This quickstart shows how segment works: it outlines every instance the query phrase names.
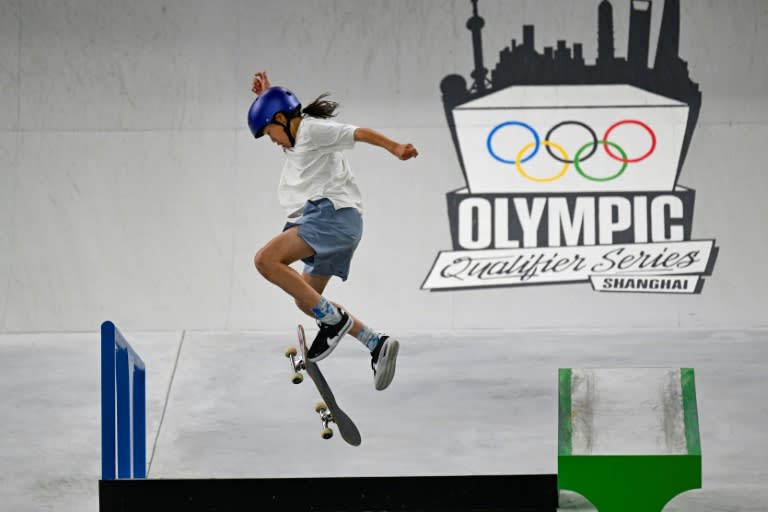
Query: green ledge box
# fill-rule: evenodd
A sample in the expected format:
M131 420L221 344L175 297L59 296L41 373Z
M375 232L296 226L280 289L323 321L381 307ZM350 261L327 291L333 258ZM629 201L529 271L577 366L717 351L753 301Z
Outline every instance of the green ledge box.
M601 512L660 512L671 499L688 490L701 488L702 477L701 454L694 374L691 368L633 368L629 369L559 369L559 417L558 488L581 494Z

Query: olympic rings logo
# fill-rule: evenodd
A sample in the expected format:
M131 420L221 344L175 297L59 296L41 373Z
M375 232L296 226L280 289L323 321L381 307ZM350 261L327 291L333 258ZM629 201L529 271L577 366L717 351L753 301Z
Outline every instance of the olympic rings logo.
M541 140L537 131L527 123L520 121L506 121L493 128L487 137L487 148L493 158L505 164L514 165L521 176L530 181L541 183L553 182L563 177L572 163L580 175L584 178L592 181L603 182L611 181L620 177L625 171L630 163L640 162L648 158L656 149L657 140L655 132L646 124L639 120L627 119L618 122L610 126L599 140L594 130L583 122L571 120L561 122L551 128L547 133L545 139ZM636 125L641 127L651 136L651 148L644 154L635 158L629 158L624 149L614 142L610 141L609 137L614 130L623 125ZM528 130L534 138L534 142L525 145L518 152L514 160L504 159L494 151L492 142L495 135L502 129L509 126L517 126ZM579 147L572 160L562 145L556 143L551 140L553 133L560 128L568 125L574 125L585 129L589 134L592 140ZM587 174L582 167L582 163L594 155L599 145L603 146L608 156L622 164L618 171L608 177L598 177ZM551 176L542 178L531 176L523 168L522 164L532 159L539 151L543 145L551 157L564 164L557 173ZM620 156L616 155L612 149L618 152ZM524 156L532 148L532 152Z

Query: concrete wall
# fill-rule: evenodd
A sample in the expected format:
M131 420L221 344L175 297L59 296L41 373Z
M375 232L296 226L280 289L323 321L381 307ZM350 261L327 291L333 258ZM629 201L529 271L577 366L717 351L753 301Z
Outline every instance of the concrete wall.
M284 219L275 195L283 156L273 145L252 139L245 123L252 72L266 68L275 84L290 86L306 101L327 90L342 104L341 121L371 127L420 148L420 158L403 164L377 148L359 146L348 154L365 196L365 232L348 283L332 282L326 293L378 329L434 329L575 327L765 327L768 283L763 260L768 250L766 184L761 147L768 135L768 71L764 54L768 44L768 5L762 0L682 0L680 54L703 93L702 112L680 183L697 191L692 238L716 238L721 254L701 296L597 294L587 284L433 293L419 289L438 252L452 247L444 194L465 185L442 110L439 83L444 76L457 72L468 78L473 66L470 32L465 27L472 5L465 0L205 1L0 0L0 332L95 330L103 319L112 319L124 329L282 329L302 318L288 297L260 277L251 263L254 252L280 230ZM582 42L587 61L596 58L596 1L528 0L480 0L486 67L492 67L511 38L522 39L522 24L535 24L537 46L554 45L557 39ZM628 2L614 0L616 53L626 55ZM658 31L663 2L654 3L652 35Z

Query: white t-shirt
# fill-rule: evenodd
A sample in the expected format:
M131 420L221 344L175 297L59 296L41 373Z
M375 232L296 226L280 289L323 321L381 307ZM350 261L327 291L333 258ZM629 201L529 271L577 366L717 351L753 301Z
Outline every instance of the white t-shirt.
M326 198L330 200L336 209L353 207L362 213L361 195L357 182L343 153L354 146L354 132L357 127L319 118L304 117L299 125L294 146L284 150L286 158L278 188L278 198L290 222L301 216L305 201Z

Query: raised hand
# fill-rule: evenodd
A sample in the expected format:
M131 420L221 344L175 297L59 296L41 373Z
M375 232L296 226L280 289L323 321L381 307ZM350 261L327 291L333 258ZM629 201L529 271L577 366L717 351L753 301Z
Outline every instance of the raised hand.
M418 152L415 147L411 144L399 144L393 149L392 153L401 160L407 160L418 156Z
M263 71L255 73L252 83L252 91L257 95L261 94L270 87L270 83L266 71Z

